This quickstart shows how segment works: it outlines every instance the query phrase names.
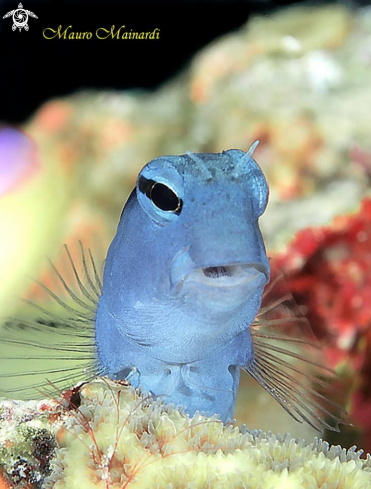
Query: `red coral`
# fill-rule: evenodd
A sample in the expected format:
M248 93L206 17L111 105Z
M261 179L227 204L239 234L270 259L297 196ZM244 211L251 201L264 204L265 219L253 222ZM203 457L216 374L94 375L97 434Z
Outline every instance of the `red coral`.
M7 475L2 467L0 467L0 489L12 489L14 486L10 480L9 476Z
M302 307L318 337L322 339L327 357L335 368L341 363L347 370L355 372L355 391L352 399L351 416L355 423L371 434L371 417L364 414L371 413L371 198L365 198L356 214L336 217L331 225L319 228L307 228L297 233L285 252L274 259L274 264L285 273L290 290L298 304Z

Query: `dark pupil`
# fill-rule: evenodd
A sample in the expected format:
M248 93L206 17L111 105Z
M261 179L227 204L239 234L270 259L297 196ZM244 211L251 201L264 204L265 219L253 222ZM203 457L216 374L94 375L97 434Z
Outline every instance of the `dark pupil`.
M164 211L170 211L174 212L179 210L180 203L179 199L175 193L171 189L165 185L160 183L155 183L151 190L151 194L150 196L153 203L160 209Z

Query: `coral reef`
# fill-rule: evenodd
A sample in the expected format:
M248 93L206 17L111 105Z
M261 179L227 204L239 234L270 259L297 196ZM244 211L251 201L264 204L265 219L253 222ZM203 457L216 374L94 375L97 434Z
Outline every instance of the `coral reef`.
M51 400L21 402L6 400L0 402L0 488L23 487L41 488L43 482L46 476L50 474L50 464L56 445L54 432L61 424L61 409L60 404Z
M289 488L365 489L371 486L371 458L361 459L362 450L357 451L355 447L346 450L319 440L307 446L303 440L242 428L222 424L216 417L206 418L197 414L192 418L170 405L165 405L161 400L143 396L131 387L102 379L82 386L60 402L9 404L8 400L1 404L0 433L1 441L0 461L11 483L8 487L42 487L46 489L101 488L201 488ZM12 456L14 450L19 450L20 458ZM23 435L31 428L32 436ZM58 447L53 451L54 443Z
M371 402L370 374L371 370L371 306L369 298L371 294L371 255L370 251L371 235L371 198L365 198L355 214L337 216L329 226L302 229L288 245L285 252L275 257L274 262L278 268L285 272L288 286L298 304L303 308L317 335L322 341L326 355L334 368L345 377L353 379L353 394L350 405L350 414L352 420L362 433L361 442L367 449L371 448L370 442L371 430L370 418Z

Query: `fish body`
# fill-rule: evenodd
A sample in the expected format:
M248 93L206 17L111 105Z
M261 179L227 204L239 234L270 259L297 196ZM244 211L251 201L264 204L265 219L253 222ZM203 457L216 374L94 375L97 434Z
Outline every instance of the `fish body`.
M264 288L269 279L269 264L258 221L267 204L268 188L263 173L250 154L237 150L229 150L218 154L190 154L157 158L146 165L138 176L137 184L123 211L116 235L108 251L104 270L102 294L99 301L96 320L96 337L99 363L104 373L114 379L129 379L131 383L153 394L163 396L169 402L185 406L191 415L197 410L211 414L218 413L224 421L233 416L239 380L239 368L248 364L253 354L249 328L260 307Z
M136 185L123 210L115 236L109 248L104 266L103 281L91 253L80 243L80 258L65 245L66 264L62 273L52 263L54 290L39 282L40 291L46 292L50 302L27 302L33 309L25 320L8 319L0 337L0 397L33 398L38 393L45 396L45 384L62 390L99 375L118 380L128 380L134 386L174 404L184 406L191 416L196 410L209 415L217 413L224 422L233 417L241 369L247 372L298 422L305 422L320 432L325 428L339 432L338 422L344 423L345 412L334 399L338 395L333 385L334 372L325 365L322 350L307 321L300 312L280 275L270 266L258 222L267 205L268 187L263 173L253 158L256 142L249 151L229 150L221 152L159 157L148 163L139 173Z

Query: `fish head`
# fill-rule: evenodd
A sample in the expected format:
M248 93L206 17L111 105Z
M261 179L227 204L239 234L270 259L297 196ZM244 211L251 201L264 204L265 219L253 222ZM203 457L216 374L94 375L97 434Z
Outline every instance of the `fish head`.
M251 324L259 308L263 289L269 278L269 264L258 222L267 205L268 187L263 173L251 154L238 150L229 150L216 154L204 153L159 157L148 163L139 174L136 187L124 209L117 234L107 256L103 289L103 295L111 283L111 294L106 294L110 310L116 309L116 316L120 316L120 303L123 311L131 306L139 308L143 305L166 304L171 311L177 310L201 323L221 322L242 314L246 323ZM117 267L120 262L126 262L125 267ZM130 298L127 291L133 291Z
M189 315L195 315L211 322L227 321L243 313L244 320L248 325L253 320L260 305L261 296L265 285L269 280L269 265L263 240L258 223L259 218L266 208L268 197L268 187L261 169L248 153L236 150L230 150L217 154L188 154L187 170L184 175L184 186L185 196L182 207L182 223L185 246L173 258L170 268L170 284L173 294L182 299L184 307Z

